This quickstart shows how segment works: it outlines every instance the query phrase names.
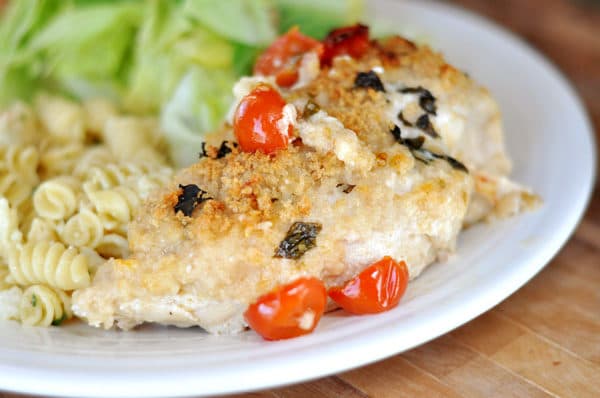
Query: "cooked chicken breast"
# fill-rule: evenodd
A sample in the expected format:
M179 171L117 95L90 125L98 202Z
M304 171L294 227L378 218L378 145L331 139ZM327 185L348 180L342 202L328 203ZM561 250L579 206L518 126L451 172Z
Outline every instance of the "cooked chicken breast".
M328 287L341 284L386 255L406 262L411 279L419 275L426 266L454 251L457 236L466 220L473 222L490 214L507 192L516 195L516 212L521 208L525 194L518 186L498 190L494 181L503 181L510 168L504 149L498 108L488 93L425 46L420 48L398 37L374 44L367 55L358 60L338 56L331 67L320 70L304 59L299 81L290 89L278 88L286 101L282 129L292 125L296 139L288 148L271 155L241 152L230 143L234 141L230 124L210 136L205 158L178 173L171 185L156 194L141 209L129 229L131 259L108 261L97 273L91 287L73 293L73 311L94 326L129 328L147 321L186 327L197 325L213 333L235 333L244 329L243 311L262 294L302 276L318 276ZM202 188L200 203L187 215L177 209L188 185ZM234 91L239 99L261 82L275 83L270 78L257 76L240 80ZM225 151L217 150L224 139L230 142ZM483 187L479 176L486 176L487 186ZM471 201L481 202L469 208Z

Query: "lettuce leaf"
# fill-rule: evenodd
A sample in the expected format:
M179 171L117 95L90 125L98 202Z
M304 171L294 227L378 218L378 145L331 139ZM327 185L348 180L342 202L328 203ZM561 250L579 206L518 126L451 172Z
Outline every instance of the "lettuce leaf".
M364 15L364 2L361 0L305 0L301 1L295 0L275 0L278 8L280 18L279 23L279 33L285 32L295 25L299 26L304 34L321 39L325 37L330 30L338 27L355 23Z
M276 19L276 10L272 1L268 0L187 0L183 8L186 15L198 21L211 30L232 41L239 43L256 46L268 46L277 36Z

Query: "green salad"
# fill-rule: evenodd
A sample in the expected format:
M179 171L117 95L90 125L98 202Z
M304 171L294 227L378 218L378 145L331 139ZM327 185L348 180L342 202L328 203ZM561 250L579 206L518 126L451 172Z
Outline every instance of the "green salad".
M126 0L12 0L3 10L0 25L0 107L17 99L28 100L40 90L59 93L78 99L101 96L110 98L128 112L140 114L160 114L162 126L170 145L172 158L179 166L195 161L200 134L215 128L221 122L231 103L231 87L240 76L250 73L256 56L281 33L296 25L307 34L321 39L332 28L358 21L363 11L362 0Z

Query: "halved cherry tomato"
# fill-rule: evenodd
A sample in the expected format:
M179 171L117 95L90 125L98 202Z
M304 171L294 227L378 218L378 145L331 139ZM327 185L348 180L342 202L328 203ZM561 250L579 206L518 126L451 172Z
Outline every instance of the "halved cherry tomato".
M254 74L273 75L276 77L276 82L279 86L286 87L292 86L298 80L298 65L302 55L313 50L320 57L323 51L323 44L316 40L301 34L297 27L293 27L288 32L277 39L270 46L258 59L255 64L254 69Z
M302 277L269 293L262 296L254 303L250 305L244 314L245 319L249 326L267 340L277 340L291 338L310 333L315 328L324 312L327 300L326 288L320 280L312 277Z
M343 286L330 288L328 293L330 298L346 311L356 314L366 314L384 312L394 307L398 304L406 289L409 277L408 270L403 260L399 263L387 256L381 260L371 265L365 269L358 275L344 284Z
M370 45L369 40L369 29L366 25L357 24L355 25L336 29L330 32L324 40L324 50L320 61L324 65L331 65L333 58L340 55L348 55L354 58L359 58L366 53Z
M246 152L251 152L260 151L268 154L287 147L289 139L292 133L292 126L289 125L287 131L281 132L278 123L283 118L283 109L286 103L277 90L265 84L261 84L255 88L241 100L234 114L234 133L242 150Z

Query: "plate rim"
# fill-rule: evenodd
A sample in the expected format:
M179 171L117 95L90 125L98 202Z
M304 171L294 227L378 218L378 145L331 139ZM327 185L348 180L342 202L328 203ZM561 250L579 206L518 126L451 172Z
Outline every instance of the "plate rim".
M434 8L462 19L468 24L476 24L522 50L534 59L537 64L545 69L562 89L567 92L585 127L585 139L589 144L589 154L591 161L591 169L584 188L585 194L577 198L577 203L569 208L570 212L559 233L552 234L552 244L546 244L529 264L527 270L504 280L504 284L491 291L485 291L479 295L483 302L469 303L467 307L461 307L459 312L456 308L448 310L443 309L436 312L446 312L432 322L435 326L421 334L420 345L459 327L483 313L514 293L542 270L548 263L567 243L581 221L592 198L597 170L597 159L594 130L585 106L570 82L554 63L544 56L535 48L511 32L485 17L459 7L431 0L403 0L409 7ZM163 396L167 390L170 396L188 396L202 394L218 395L252 391L267 388L272 388L326 376L369 364L397 354L414 346L406 347L396 342L392 349L383 350L374 343L360 345L360 359L353 358L347 353L341 355L338 345L322 347L317 341L309 346L308 357L317 348L321 355L336 355L336 365L325 368L325 363L313 364L307 358L306 345L300 350L287 355L288 360L295 360L303 366L303 372L281 378L273 377L273 382L265 384L264 377L255 377L270 360L262 358L253 363L254 370L239 366L232 378L238 376L244 381L226 390L218 389L199 391L194 388L181 388L173 391L174 382L167 383L169 388L157 388L156 381L145 380L143 370L138 372L134 369L124 377L118 379L121 391L111 390L111 396ZM80 370L81 380L76 385L66 386L60 372L45 368L27 369L27 376L22 375L24 369L0 362L0 389L22 393L70 396L106 396L107 390L103 381ZM195 388L192 371L175 377L180 386L189 380ZM398 2L390 0L377 0L372 3L390 6L398 6ZM388 336L394 325L387 325L375 337ZM38 377L42 377L46 383L33 383ZM169 370L165 369L164 376L173 376ZM448 318L461 320L447 323ZM21 373L19 378L14 372ZM464 295L474 294L470 291ZM145 385L144 391L139 388ZM445 307L452 306L448 302Z

